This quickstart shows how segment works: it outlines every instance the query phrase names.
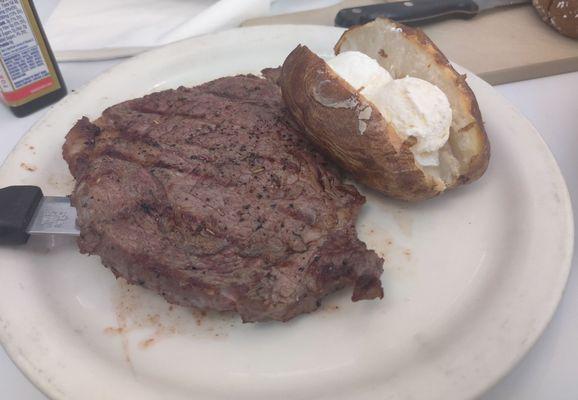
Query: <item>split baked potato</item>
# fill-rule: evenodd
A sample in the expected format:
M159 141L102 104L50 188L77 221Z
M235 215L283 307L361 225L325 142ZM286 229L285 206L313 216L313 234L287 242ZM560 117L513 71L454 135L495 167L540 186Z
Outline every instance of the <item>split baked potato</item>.
M396 79L408 76L422 79L436 86L446 95L451 109L451 125L448 119L449 138L439 150L438 165L424 166L416 161L412 148L416 143L416 137L397 131L372 102L340 76L321 58L304 46L299 46L285 59L279 80L284 101L293 117L315 144L358 181L391 197L408 201L415 201L430 198L444 191L479 178L486 170L490 154L490 147L475 96L462 75L455 71L447 59L423 32L385 19L379 19L370 23L350 29L343 34L335 47L335 54L347 51L358 51L374 59Z

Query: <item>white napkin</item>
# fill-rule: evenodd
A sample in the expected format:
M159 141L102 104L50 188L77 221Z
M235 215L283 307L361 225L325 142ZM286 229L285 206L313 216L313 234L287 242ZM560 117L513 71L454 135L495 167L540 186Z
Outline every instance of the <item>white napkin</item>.
M47 36L57 59L61 61L93 60L114 58L132 55L150 48L198 35L239 25L244 20L268 14L271 0L90 0L61 0L45 25Z

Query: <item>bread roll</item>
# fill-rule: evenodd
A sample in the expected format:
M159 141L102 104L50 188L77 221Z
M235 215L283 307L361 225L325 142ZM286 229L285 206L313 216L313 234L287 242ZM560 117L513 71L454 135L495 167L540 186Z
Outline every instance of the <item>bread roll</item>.
M543 20L564 35L576 39L578 38L578 0L533 0L533 4Z

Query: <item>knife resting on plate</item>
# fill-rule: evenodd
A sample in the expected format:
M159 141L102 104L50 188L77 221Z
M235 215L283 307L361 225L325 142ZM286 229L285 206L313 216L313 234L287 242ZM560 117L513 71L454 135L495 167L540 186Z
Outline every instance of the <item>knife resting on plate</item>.
M0 244L13 245L26 243L30 235L45 234L54 234L74 236L79 235L79 230L76 224L76 210L71 205L68 197L50 196L43 196L42 190L36 186L11 186L0 189Z
M335 25L342 27L349 27L366 23L380 17L387 18L400 22L408 24L414 24L435 21L450 18L457 18L468 19L474 17L483 11L499 7L510 6L519 4L530 3L530 0L414 0L409 1L390 2L365 6L348 8L343 9L338 12L335 19Z

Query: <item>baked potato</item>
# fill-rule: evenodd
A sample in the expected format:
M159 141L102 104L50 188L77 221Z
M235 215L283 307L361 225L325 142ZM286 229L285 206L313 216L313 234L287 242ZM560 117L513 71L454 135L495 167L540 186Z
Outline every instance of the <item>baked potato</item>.
M408 76L424 80L436 86L445 94L451 110L445 144L436 151L437 165L423 165L416 161L416 155L412 149L417 143L416 136L400 131L359 88L355 88L339 75L321 58L304 46L299 46L284 60L279 81L284 101L292 116L318 148L325 153L358 181L391 197L408 201L417 201L433 197L449 189L476 180L486 171L490 154L490 148L477 102L463 75L456 72L447 59L423 32L385 19L379 19L364 25L352 28L345 32L335 46L335 54L350 51L361 52L375 60L396 79Z

